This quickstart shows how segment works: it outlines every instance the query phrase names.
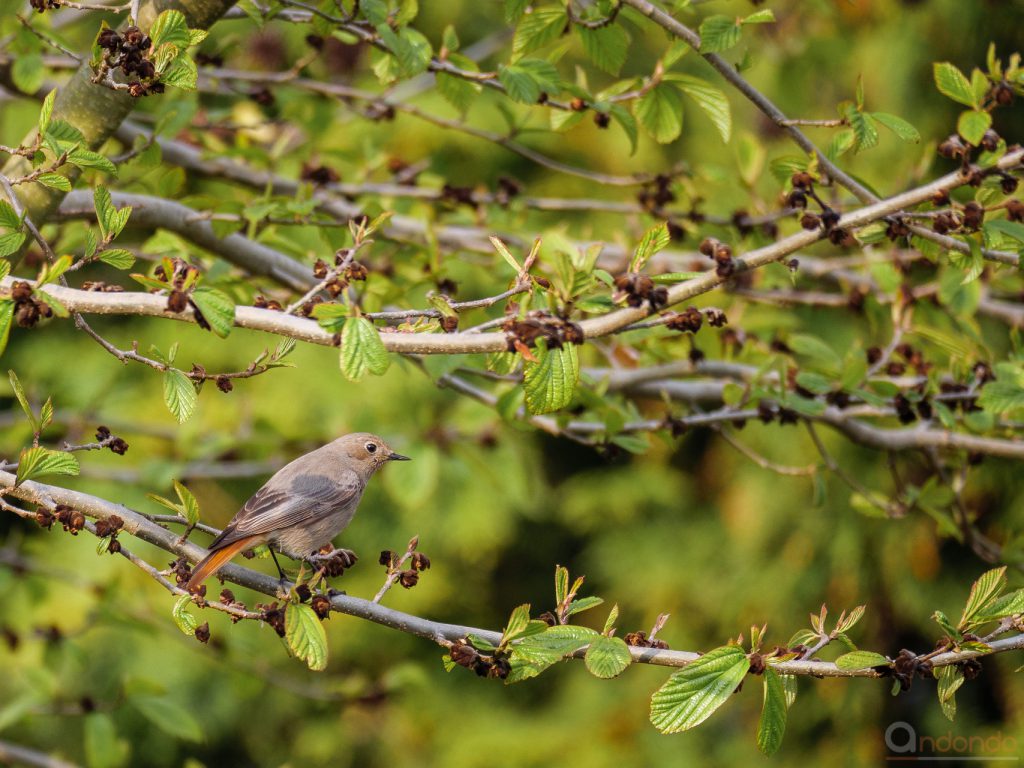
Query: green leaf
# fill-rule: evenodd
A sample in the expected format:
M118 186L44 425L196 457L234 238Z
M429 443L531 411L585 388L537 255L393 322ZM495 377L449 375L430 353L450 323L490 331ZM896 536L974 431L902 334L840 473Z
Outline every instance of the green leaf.
M565 29L568 22L567 16L564 9L556 7L536 8L531 13L524 16L518 25L513 40L513 53L518 57L543 46L559 38Z
M510 97L517 101L528 104L536 104L542 92L557 92L560 88L558 73L554 66L548 62L538 59L522 59L515 64L499 67L499 80L506 89Z
M328 660L327 637L321 622L310 606L292 602L287 605L285 616L285 639L295 656L306 663L311 670L320 671L326 669Z
M667 78L675 82L684 93L696 102L699 108L709 117L725 144L730 141L732 126L730 105L723 91L699 78L688 75L674 74Z
M988 571L978 578L973 584L965 606L959 625L960 630L966 629L973 618L993 603L1004 590L1007 584L1006 571L1006 565Z
M15 211L13 207L6 200L0 200L0 226L11 229L20 229L22 225L22 219Z
M555 575L555 601L557 605L561 605L565 600L568 595L569 589L569 570L563 566L556 566Z
M626 134L631 146L631 154L636 152L638 141L638 129L637 122L633 115L626 109L620 105L616 104L609 107L609 114L623 130Z
M26 94L33 95L43 86L45 71L42 55L38 53L23 53L13 58L10 70L10 77L17 89Z
M621 26L613 24L595 29L590 29L583 27L578 27L580 37L584 51L588 57L596 66L612 75L617 76L626 60L629 44L629 36Z
M589 644L599 635L594 629L570 625L557 625L549 628L545 631L525 637L512 643L511 648L512 652L510 660L513 669L507 679L509 683L516 682L537 676L546 669L566 656Z
M571 402L579 374L579 363L577 347L572 344L565 344L562 348L547 350L542 340L533 351L538 362L526 361L524 367L524 380L523 385L527 409L531 414L540 414L555 411L567 406Z
M938 62L933 65L934 79L939 92L953 100L970 107L977 107L973 90L965 75L954 65L948 62Z
M683 107L680 91L673 85L661 82L642 96L634 103L634 113L641 126L659 143L671 143L681 134L683 122Z
M127 269L132 267L136 260L134 254L126 249L120 248L103 250L98 256L99 260L117 269Z
M614 678L623 672L632 661L629 647L621 638L598 635L591 642L585 655L585 667L596 677L606 679Z
M129 751L129 747L126 741L118 739L112 719L105 713L94 712L87 715L84 719L84 751L88 768L118 768L126 763Z
M645 232L635 252L630 265L630 272L639 272L643 270L650 258L668 246L671 240L667 222L664 222L653 227Z
M50 123L55 101L57 89L53 88L44 99L40 112L38 120L38 131L40 135L45 135Z
M523 16L529 5L530 0L505 0L504 4L505 14L505 21L509 24L516 24Z
M10 330L13 322L14 306L14 302L7 299L0 299L0 356L2 356L8 343Z
M181 507L188 522L190 526L198 523L200 519L199 508L198 503L193 494L189 489L177 480L174 480L173 483L176 493L181 502Z
M19 250L27 237L26 233L16 232L10 232L0 236L0 257L7 256L13 254Z
M773 11L770 9L762 9L745 17L742 22L744 24L755 24L772 23L776 21Z
M65 192L71 191L72 187L71 182L64 176L58 173L49 172L41 174L36 180L40 184L49 188Z
M702 723L729 698L746 675L749 668L749 662L743 650L736 646L723 646L710 651L687 665L672 675L664 685L656 691L651 700L650 721L661 733L673 733L687 730Z
M700 25L699 32L701 38L700 53L720 52L729 49L739 42L741 35L741 24L736 18L722 15L713 15L706 18Z
M899 138L904 141L915 143L919 143L921 139L920 134L914 126L905 120L895 115L882 112L874 112L870 114L876 121L892 132Z
M964 673L956 665L946 665L935 670L934 674L937 680L937 692L940 705L944 715L951 721L955 720L956 710L955 694L965 681Z
M978 624L1024 613L1024 589L1019 589L1000 597L978 612L973 618L973 623Z
M436 75L436 84L438 92L457 110L464 115L480 93L481 86L454 75L438 71Z
M186 374L177 368L169 368L164 372L163 392L165 403L171 413L179 423L184 423L192 415L197 403L197 392L192 382Z
M376 375L382 375L389 368L390 358L381 338L371 321L363 317L350 317L345 322L342 332L341 342L340 363L343 375L351 381L357 381L367 372Z
M881 666L889 666L890 662L884 655L875 652L858 650L848 653L842 655L837 658L835 663L840 669L854 670L863 669Z
M1024 388L1019 380L1010 380L1006 378L1001 378L986 383L981 390L977 403L986 411L999 415L1024 408Z
M772 755L780 748L784 735L788 710L787 698L782 679L769 665L765 669L763 677L763 704L758 728L757 743L761 752L768 756Z
M15 396L34 429L37 429L35 415L28 401L23 388L16 373L12 369L8 371L10 383Z
M570 616L577 614L601 605L604 601L601 597L589 596L583 598L572 600L569 605L567 613Z
M879 137L877 129L871 116L867 113L858 110L850 109L847 114L852 129L854 133L855 145L855 150L859 151L872 148L878 144Z
M195 91L198 83L198 73L195 61L189 55L180 55L161 73L159 79L161 83L178 88L185 91Z
M178 739L195 742L201 741L203 736L201 726L190 711L166 696L142 695L135 695L130 698L130 702L151 722L169 735Z
M96 213L98 225L103 238L116 236L117 232L114 232L116 224L116 212L112 203L111 196L108 189L102 186L98 186L94 191L94 205Z
M181 49L187 48L190 43L190 37L186 18L182 12L175 10L166 10L161 12L149 30L149 35L151 39L151 46L154 51L165 43L169 43Z
M983 226L986 233L991 232L996 232L1014 239L1024 244L1024 224L1003 219L996 220L986 221Z
M172 616L179 629L186 635L193 636L199 623L195 616L186 610L191 605L192 600L190 595L182 595L175 603L172 610Z
M840 370L842 362L835 350L820 338L806 334L793 334L787 339L787 343L794 352L807 358L812 362L824 368Z
M16 485L20 485L23 481L46 475L56 474L63 475L78 475L80 471L79 463L76 457L69 452L53 450L37 446L22 449L19 458L16 478Z
M502 636L502 644L512 640L522 634L526 629L530 622L530 604L524 604L515 608L511 614Z
M213 333L222 338L226 338L230 333L234 325L235 315L235 306L232 300L225 294L219 290L207 288L201 288L194 291L191 295L191 300L202 314Z
M958 120L957 127L958 132L963 139L973 146L979 146L985 133L991 127L992 117L989 112L969 110L961 113Z
M81 168L90 168L102 171L111 175L116 175L117 169L109 159L98 153L79 147L69 152L68 157L69 162Z

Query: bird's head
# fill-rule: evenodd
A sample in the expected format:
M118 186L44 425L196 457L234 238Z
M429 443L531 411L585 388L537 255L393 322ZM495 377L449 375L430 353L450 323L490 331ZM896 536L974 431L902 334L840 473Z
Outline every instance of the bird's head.
M391 461L409 461L409 457L399 454L393 450L378 436L368 433L353 433L339 438L335 443L341 452L356 462L358 466L370 474Z

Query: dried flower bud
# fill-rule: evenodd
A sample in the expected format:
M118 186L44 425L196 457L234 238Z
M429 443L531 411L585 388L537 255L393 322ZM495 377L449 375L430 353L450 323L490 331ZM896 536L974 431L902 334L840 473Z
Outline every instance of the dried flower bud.
M424 554L420 552L414 552L411 559L411 565L414 570L421 571L429 569L431 564L429 558Z
M393 567L398 558L396 552L389 550L385 550L380 553L378 561L380 565L387 567Z
M112 440L107 447L114 453L118 455L124 455L127 451L129 447L126 441L119 437Z
M197 627L194 632L195 639L201 643L206 644L210 641L210 631L208 621Z
M399 578L399 582L401 586L407 589L414 587L418 583L419 577L419 573L415 570L410 569L401 571Z
M322 594L318 594L313 597L311 602L311 606L314 611L321 620L325 620L329 618L331 610L331 602L329 598Z
M188 298L187 294L179 290L174 290L169 294L167 304L167 311L174 313L180 313L184 311L188 305Z

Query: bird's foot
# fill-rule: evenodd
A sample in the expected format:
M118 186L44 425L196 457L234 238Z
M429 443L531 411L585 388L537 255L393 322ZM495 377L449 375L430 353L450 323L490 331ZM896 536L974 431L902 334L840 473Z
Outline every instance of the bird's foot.
M357 555L352 551L347 549L326 548L311 555L306 559L316 570L322 570L327 577L340 576L347 569L352 567L358 559Z

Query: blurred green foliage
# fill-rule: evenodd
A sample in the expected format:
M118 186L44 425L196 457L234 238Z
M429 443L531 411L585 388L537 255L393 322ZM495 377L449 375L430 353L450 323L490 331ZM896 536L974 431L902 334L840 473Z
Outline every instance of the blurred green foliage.
M824 601L834 610L868 604L855 639L864 648L927 650L938 635L931 611L956 612L983 564L964 546L937 536L935 522L918 512L896 521L865 517L849 505L849 489L830 478L817 492L808 478L781 477L756 466L712 434L694 430L678 440L654 438L647 454L606 459L591 450L504 423L489 409L434 386L416 367L396 359L385 376L351 384L340 376L336 350L299 345L288 368L240 382L230 395L205 387L193 418L179 427L162 404L160 376L141 366L122 366L66 323L14 335L2 362L17 371L36 404L52 395L58 414L45 443L85 441L103 423L130 443L129 454L81 453L82 476L65 484L147 512L160 512L145 494L165 494L191 462L261 461L268 469L247 478L191 480L205 522L222 526L276 466L347 431L373 430L415 461L388 469L371 484L356 520L339 542L363 557L336 585L353 595L373 595L383 578L375 554L399 548L415 533L434 564L414 590L391 590L386 604L428 618L499 629L513 606L529 601L536 612L552 607L551 576L556 563L587 576L585 591L620 605L622 630L647 629L661 611L672 615L661 636L674 648L706 650L767 621L766 647L785 642ZM206 610L213 639L204 646L178 632L170 617L173 598L122 559L97 555L89 537L46 532L6 514L0 518L0 627L0 737L95 766L136 765L528 766L550 764L605 766L744 764L761 759L753 738L762 695L753 681L707 724L683 735L661 736L648 722L649 695L668 677L665 669L636 664L615 681L596 680L578 664L560 664L539 679L508 687L458 668L447 674L432 643L336 614L326 623L331 659L326 673L312 673L293 660L272 630ZM750 28L729 59L751 56L750 80L791 115L829 119L862 77L869 107L911 120L926 141L908 146L885 134L877 149L845 159L844 167L888 193L938 170L933 141L951 131L958 111L931 84L932 61L950 60L966 71L982 61L990 40L1002 51L1019 44L1022 2L783 0L772 4L778 23ZM420 181L491 187L503 174L521 179L533 195L620 198L621 191L541 169L493 145L401 116L390 122L368 122L332 103L282 88L271 117L304 128L302 145L229 146L210 128L204 143L295 177L305 161L330 162L345 180L359 180L393 159L428 165ZM1002 656L986 660L984 675L961 689L956 724L944 720L928 680L893 699L885 682L802 679L778 763L877 765L886 754L883 732L895 720L911 722L921 735L1024 736L1024 696L1012 673L1020 659ZM736 144L724 145L706 117L687 104L682 139L665 147L643 138L634 157L623 132L583 122L568 136L529 133L527 141L566 162L620 174L690 163L699 174L686 182L705 210L726 215L749 202L749 192L736 182ZM96 319L95 327L124 348L135 338L216 370L241 369L273 340L237 328L226 342L194 327L153 320ZM233 67L282 68L305 53L303 26L220 22L201 48ZM1024 490L1010 462L990 459L971 473L970 502L984 511L983 526L1015 555ZM635 243L646 222L608 214L524 212L514 209L489 215L486 226L530 235L560 228L573 237ZM250 198L231 185L189 177L171 165L138 165L126 173L127 188L240 211ZM450 23L466 44L503 28L500 5L453 1L421 8L416 27L435 42ZM145 112L178 122L261 119L253 103L175 93L143 103ZM841 348L860 332L840 314L750 307L743 328L808 327ZM741 435L750 446L790 465L813 463L817 455L800 428L749 423ZM874 488L888 485L885 457L823 432L846 471ZM259 239L309 261L338 235L328 230L267 227ZM442 259L437 276L456 280L465 298L491 287L490 263L472 256ZM792 152L783 139L731 91L734 136L755 135L773 157ZM667 43L649 25L628 24L633 43L623 74L646 74ZM32 438L12 396L4 390L0 455L11 457ZM10 100L0 108L0 135L11 144L37 120L36 103ZM358 62L314 62L317 75L374 89L362 53ZM85 51L101 17L93 13L60 28L69 45ZM501 131L498 97L485 92L470 109L474 124ZM765 171L753 179L754 195L774 201L779 184ZM420 269L398 245L385 250L398 273ZM161 567L169 556L128 538L126 546ZM754 10L748 2L714 2L713 13L744 15ZM429 207L398 199L382 207L423 216ZM435 92L418 100L431 112L452 113ZM189 247L156 232L149 251ZM1000 128L1004 136L1023 135L1019 109ZM683 68L709 78L709 70L692 53ZM446 211L444 221L473 223L472 211ZM18 21L4 16L0 33L20 35ZM924 469L912 458L902 470L911 478ZM603 608L582 620L599 629ZM379 304L393 300L382 282ZM248 563L272 573L270 560ZM71 225L64 244L81 237Z

